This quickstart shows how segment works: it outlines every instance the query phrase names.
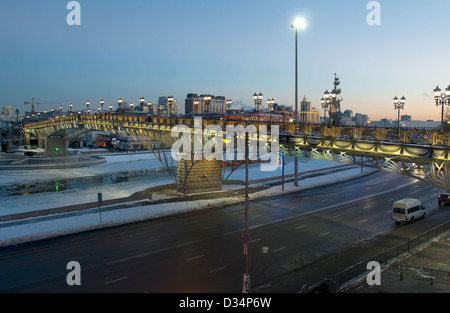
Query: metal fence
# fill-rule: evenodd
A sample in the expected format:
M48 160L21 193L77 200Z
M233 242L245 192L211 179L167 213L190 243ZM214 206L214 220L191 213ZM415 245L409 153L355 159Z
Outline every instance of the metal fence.
M440 273L434 269L433 274L428 273L420 276L418 271L412 267L410 271L406 266L399 269L392 265L393 262L412 253L417 249L422 247L428 244L432 241L446 232L450 229L450 220L417 236L390 248L386 249L382 252L373 256L368 259L357 263L336 274L334 278L337 284L341 289L347 285L351 284L352 281L356 281L368 275L372 269L368 270L366 265L371 261L377 261L382 267L388 265L392 268L391 274L400 276L400 274L409 276L401 276L413 278L421 276L419 277L436 277L436 281L448 283L449 279L447 271Z
M400 279L407 278L417 280L429 281L431 285L435 282L441 283L450 284L450 272L431 269L406 266L402 265L395 264L388 267L384 273L385 274L399 277Z

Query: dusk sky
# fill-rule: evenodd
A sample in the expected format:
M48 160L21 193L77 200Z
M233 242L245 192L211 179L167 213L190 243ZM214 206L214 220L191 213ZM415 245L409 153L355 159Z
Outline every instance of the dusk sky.
M326 89L331 90L335 72L340 77L343 98L342 111L349 109L356 113L368 114L372 121L386 117L396 121L397 115L393 103L394 96L407 98L404 114L412 115L414 120L440 120L440 109L434 105L433 90L438 84L443 90L450 84L450 41L448 37L450 29L450 1L383 0L378 2L381 6L381 25L370 26L367 22L369 0L225 0L81 0L81 26L69 26L65 20L70 11L66 9L67 0L0 0L0 56L2 61L0 80L0 105L10 105L22 113L31 109L23 104L34 96L37 102L60 102L66 111L72 102L75 110L84 109L86 100L90 100L92 108L96 108L103 97L108 108L111 103L116 107L118 98L138 104L140 96L156 104L159 96L174 96L179 103L180 111L184 113L184 101L188 93L210 94L223 96L234 101L234 107L241 107L238 101L248 106L254 106L252 94L262 92L265 100L272 97L280 104L294 106L295 32L290 26L299 15L307 20L307 28L299 33L299 99L305 96L323 114L320 101ZM51 109L52 105L39 105L40 111Z

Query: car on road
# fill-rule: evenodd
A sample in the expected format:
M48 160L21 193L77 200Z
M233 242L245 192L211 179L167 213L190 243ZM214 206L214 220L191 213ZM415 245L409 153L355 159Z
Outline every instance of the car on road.
M439 206L443 205L443 204L445 205L450 204L450 194L444 193L443 193L438 196L438 200Z
M396 224L400 224L402 222L408 223L412 223L416 220L425 217L425 208L420 200L416 199L406 198L406 199L395 201L392 208L392 218Z

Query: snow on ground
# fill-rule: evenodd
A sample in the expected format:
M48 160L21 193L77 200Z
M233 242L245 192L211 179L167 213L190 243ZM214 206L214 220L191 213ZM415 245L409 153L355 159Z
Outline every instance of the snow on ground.
M203 209L213 206L229 205L243 202L243 197L230 198L138 206L106 211L107 207L88 210L81 213L59 214L51 217L28 219L19 222L6 222L0 223L0 246L8 245L33 240L109 226ZM152 187L174 183L168 174L151 176L145 181L106 185L93 188L83 189L9 197L1 199L0 210L0 215L5 215L35 210L39 210L97 201L97 193L102 192L103 200L126 197L134 193ZM150 152L144 154L108 155L106 164L88 168L76 169L20 172L0 171L0 185L67 178L92 176L127 171L136 171L152 168L160 168L161 164ZM310 178L301 181L300 190L338 182L361 176L361 169L358 167L332 174ZM285 183L285 190L281 191L281 185L272 187L265 191L252 194L250 199L254 199L300 191L291 183ZM331 167L343 164L334 162L308 159L299 162L299 172ZM261 172L258 164L252 164L249 171L249 180L280 176L282 171L266 172ZM285 175L292 174L294 170L294 158L285 157ZM245 167L241 167L233 173L229 179L245 181ZM232 189L238 186L224 185L224 189ZM374 171L365 168L365 174Z

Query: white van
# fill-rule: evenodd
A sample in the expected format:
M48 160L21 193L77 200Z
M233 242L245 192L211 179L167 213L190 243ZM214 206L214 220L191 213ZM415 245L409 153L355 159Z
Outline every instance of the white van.
M418 219L425 217L425 208L422 204L420 200L408 198L396 201L395 201L392 208L392 219L398 224L402 222L413 222Z

